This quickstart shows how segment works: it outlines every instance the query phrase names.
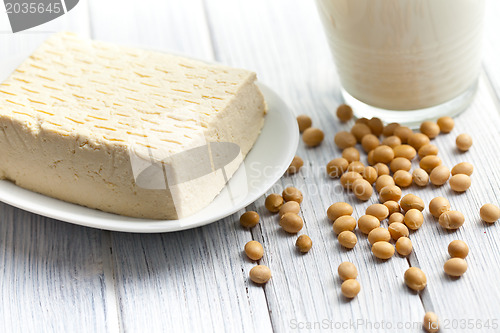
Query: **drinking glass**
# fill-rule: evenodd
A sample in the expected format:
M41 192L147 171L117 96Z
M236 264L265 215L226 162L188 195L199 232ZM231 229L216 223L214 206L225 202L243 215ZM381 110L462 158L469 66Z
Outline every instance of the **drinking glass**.
M334 59L341 83L341 91L346 103L352 106L356 117L378 117L387 122L397 122L408 125L415 125L427 119L435 119L443 115L453 116L464 110L470 103L476 91L481 59L482 30L485 0L317 0L317 6Z

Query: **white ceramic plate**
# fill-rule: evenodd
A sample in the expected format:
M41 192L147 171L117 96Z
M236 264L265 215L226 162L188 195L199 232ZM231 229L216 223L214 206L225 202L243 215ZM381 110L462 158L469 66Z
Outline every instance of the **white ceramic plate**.
M211 223L230 215L247 206L261 196L284 174L295 154L298 142L299 134L295 118L286 105L271 89L259 83L269 108L262 131L255 145L246 157L244 162L229 181L226 186L210 205L192 216L177 220L159 220L132 218L104 212L69 203L21 188L8 181L0 181L0 200L15 207L41 215L63 221L85 226L115 231L149 233L162 232L169 232L193 228ZM0 65L0 82L4 80L19 63L19 58L8 61L3 61Z

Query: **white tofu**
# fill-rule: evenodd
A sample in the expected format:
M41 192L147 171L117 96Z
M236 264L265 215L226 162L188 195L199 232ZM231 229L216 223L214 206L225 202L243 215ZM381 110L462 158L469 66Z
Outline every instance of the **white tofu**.
M0 178L10 180L22 187L59 199L108 212L135 217L159 219L176 219L191 215L209 204L221 190L256 141L264 122L266 106L263 96L255 83L256 75L250 71L211 64L173 55L82 39L73 34L61 33L46 40L0 87ZM225 142L216 148L226 148L220 158L226 158L225 167L217 166L219 159L206 144L212 142Z

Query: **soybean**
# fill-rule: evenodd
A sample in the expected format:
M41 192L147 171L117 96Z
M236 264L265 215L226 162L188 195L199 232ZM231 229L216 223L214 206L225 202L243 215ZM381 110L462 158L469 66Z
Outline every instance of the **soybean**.
M294 234L298 233L303 227L304 224L302 218L298 215L294 213L285 213L280 219L279 225L283 228L286 232Z
M469 150L473 143L471 136L467 134L464 133L459 135L456 138L456 145L459 150L463 152L467 151Z
M278 194L274 193L273 193L266 197L265 202L265 206L271 213L275 213L278 212L283 205L284 204L284 200L282 196Z
M378 177L375 183L375 187L378 193L379 192L380 194L381 189L387 186L394 185L395 185L394 179L389 175L382 175Z
M410 145L418 151L421 147L431 142L428 136L422 133L412 133L408 138L408 144Z
M422 226L424 219L423 214L417 209L411 209L406 212L406 213L404 217L404 223L408 228L412 230L416 230L420 228Z
M353 231L355 228L357 223L355 218L351 216L347 215L343 216L341 216L334 221L333 226L333 231L337 234L339 234L344 231Z
M386 138L387 137L394 135L394 132L397 127L400 127L400 124L396 123L391 123L387 125L386 125L383 130L383 134Z
M404 215L402 213L398 212L391 214L388 221L389 225L398 222L403 223L404 221Z
M407 159L411 161L415 157L417 153L415 149L411 146L406 144L402 144L397 146L393 148L395 157L402 157Z
M367 158L367 163L371 166L373 166L375 163L373 156L374 156L374 152L372 149L369 153L368 151Z
M350 216L353 212L353 207L347 203L343 202L339 202L332 204L327 210L327 215L330 220L334 221L341 216Z
M432 312L428 312L424 315L423 326L424 330L429 333L435 333L439 331L439 322L438 318L436 314Z
M411 174L407 171L403 170L399 170L394 173L393 177L395 184L399 186L400 187L407 187L411 185L412 183L413 178Z
M428 173L430 173L433 169L442 164L441 160L438 156L434 155L430 155L423 157L420 161L419 166Z
M378 227L374 229L369 232L368 236L368 240L372 245L377 242L382 241L389 242L391 238L391 236L388 230L382 227Z
M392 148L386 145L380 145L374 149L374 154L373 156L375 163L384 163L386 164L391 162L394 158L394 152Z
M257 265L251 269L249 274L250 278L254 283L261 284L268 282L271 277L271 271L267 266L263 265Z
M369 119L367 124L374 135L379 136L382 134L384 127L382 120L376 117L371 117L373 118Z
M452 168L451 173L453 175L460 174L464 174L470 176L472 175L474 168L472 164L467 162L463 162L459 163Z
M385 145L386 145L394 149L397 146L401 145L401 139L398 137L393 135L383 139L382 144Z
M362 174L365 168L365 167L363 163L359 161L354 161L350 163L347 169L347 172L352 171Z
M400 212L400 206L398 202L389 200L389 201L384 202L383 205L384 205L388 208L389 214L389 216L393 214L393 213Z
M351 107L349 105L345 104L342 104L337 108L336 113L337 116L341 122L346 122L350 120L353 116L353 111Z
M471 185L471 179L468 175L462 174L457 174L452 176L449 180L450 188L456 192L465 192Z
M312 121L310 117L307 115L303 114L296 117L300 133L304 132L306 129L311 127L312 125Z
M374 256L380 259L386 260L390 258L394 255L395 251L394 246L390 243L386 241L377 241L379 242L375 242L372 246L372 252Z
M322 142L324 138L324 134L322 130L318 128L308 127L310 128L305 129L303 133L302 138L305 144L310 147L314 147L318 146Z
M378 176L379 177L383 175L389 175L390 173L389 167L385 164L381 163L376 163L373 167L376 169Z
M467 270L468 266L467 263L464 259L455 257L450 259L446 261L443 267L446 274L447 274L454 277L459 277L463 275Z
M252 260L256 261L261 259L264 253L264 250L261 244L257 241L252 240L252 241L247 242L245 245L244 250L247 256Z
M259 222L259 215L257 212L253 211L246 211L240 218L240 223L243 227L248 228L252 228L256 226Z
M352 184L352 190L355 195L359 200L366 201L370 198L373 193L373 188L371 184L363 178L360 178L355 180Z
M428 184L429 180L429 176L427 172L423 169L422 168L418 168L414 170L413 169L412 178L413 178L413 182L418 186L425 186Z
M349 262L342 262L338 267L338 273L340 278L344 281L350 279L356 279L358 274L357 268L356 267L353 263Z
M389 215L389 209L386 205L382 204L373 204L369 206L368 206L365 212L367 215L371 215L376 217L377 218L381 221L388 217Z
M300 210L300 205L298 202L294 201L288 201L282 205L279 211L279 217L280 215L280 219L284 214L289 213L299 214Z
M383 203L390 200L395 201L399 201L401 197L402 193L400 187L394 185L390 185L382 188L379 193L379 200Z
M304 234L298 237L295 244L301 253L307 253L312 247L312 241L310 237Z
M446 166L442 165L435 167L431 172L429 177L432 184L433 184L437 186L443 185L449 179L450 175L450 170Z
M390 166L390 170L394 173L399 170L403 170L408 171L411 169L411 161L403 157L396 157L391 161Z
M285 202L291 201L295 201L299 203L299 204L302 202L303 198L301 191L294 187L288 187L284 189L282 193L282 196Z
M344 148L352 147L356 145L356 138L350 132L342 131L340 132L339 132L335 135L334 140L335 144L341 149L346 149Z
M500 208L490 203L483 205L480 209L480 216L482 220L488 223L495 223L500 217Z
M354 182L359 179L363 179L362 178L361 174L354 172L350 171L352 172L347 172L342 175L340 179L341 185L346 189L351 190Z
M296 173L303 167L304 163L302 159L298 156L294 156L294 157L289 167L286 172L286 174L291 175L295 174Z
M439 151L438 147L434 145L429 143L424 145L418 150L418 154L420 158L431 155L437 155Z
M358 118L355 122L355 124L363 124L368 126L369 119L364 117L360 118Z
M349 163L346 159L341 157L342 158L336 158L327 163L326 169L327 175L332 178L338 178L347 170Z
M373 184L376 180L378 178L378 174L376 169L375 168L370 166L366 166L363 171L362 174L363 178L369 182L371 184Z
M448 200L446 198L442 197L437 197L433 199L432 199L429 204L429 210L431 214L432 215L437 218L439 218L441 214L445 212L450 210L450 204Z
M453 229L457 229L461 226L462 226L465 220L465 219L464 215L460 212L456 211L450 211L452 210L444 212L439 216L439 223L443 228L453 230Z
M342 153L342 157L344 158L350 163L354 161L359 161L360 159L360 154L358 150L356 148L352 147L347 147L349 148L345 148Z
M407 143L410 135L414 133L413 132L409 127L405 126L399 126L394 129L394 133L393 134L397 136L401 139L402 143Z
M358 226L359 230L365 234L369 234L372 230L378 227L380 227L380 222L376 217L369 215L362 215L358 220Z
M465 259L469 252L469 248L465 242L461 240L454 240L448 244L448 252L453 259L455 257Z
M411 240L407 237L401 237L396 241L395 248L396 246L396 250L400 255L405 256L409 255L412 251L413 248Z
M430 121L425 121L421 123L420 128L420 132L424 134L431 139L432 139L438 136L440 132L440 128L438 124L434 122Z
M440 128L440 131L444 133L448 133L452 131L454 127L454 121L451 117L445 116L446 117L442 117L437 120L437 123Z
M407 226L400 222L394 222L389 225L388 230L391 236L394 240L397 240L402 237L408 237L409 235L409 231L407 227Z
M338 240L341 245L349 249L353 249L357 242L357 238L355 234L351 231L342 231L338 236Z
M401 199L400 204L401 209L405 212L406 212L411 209L418 209L419 211L423 211L425 207L424 201L419 197L413 194L407 194Z
M357 141L357 142L361 142L362 139L365 135L370 134L372 133L370 128L369 126L362 123L355 123L351 129L351 132L355 137Z
M359 293L361 288L360 284L357 280L351 279L347 279L349 280L344 281L341 286L341 291L343 295L347 298L352 298L356 297L358 293Z
M404 278L406 285L411 289L416 290L414 291L419 291L423 290L426 286L427 285L427 281L425 273L420 269L416 267L410 267L405 271Z
M378 146L380 145L380 141L379 141L378 137L373 134L367 134L366 136L365 134L361 141L361 144L363 148L367 153L373 150Z

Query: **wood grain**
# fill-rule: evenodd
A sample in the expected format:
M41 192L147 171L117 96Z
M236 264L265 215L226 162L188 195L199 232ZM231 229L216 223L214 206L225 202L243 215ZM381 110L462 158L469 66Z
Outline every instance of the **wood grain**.
M108 297L104 271L107 259L103 248L106 242L100 230L81 227L46 218L20 210L2 203L0 207L0 269L2 273L0 277L0 332L34 332L38 331L55 332L114 331L118 323L118 318L113 310L115 299ZM62 30L71 30L88 35L88 14L86 1L81 1L80 5L68 14L46 24L26 31L14 34L6 32L0 34L0 60L7 60L12 57L24 56L33 50L50 34ZM0 26L7 27L3 22Z
M190 332L211 331L269 331L271 326L263 288L247 288L248 271L256 264L250 262L242 251L245 243L251 240L250 232L241 228L237 219L225 219L206 227L171 234L151 235L111 233L113 253L113 268L120 313L120 327L126 331L186 331ZM214 59L207 23L205 19L203 2L196 0L181 2L167 2L149 1L141 2L121 1L91 1L92 25L93 37L97 39L110 40L132 44L140 44L151 48L167 50L208 60ZM120 18L110 26L108 13L117 6L121 7Z
M102 234L99 230L81 227L49 219L14 208L0 203L0 267L2 274L0 280L0 331L5 332L16 332L56 331L65 332L104 331L113 326L112 319L107 317L107 301L105 295L102 249Z
M452 167L463 160L475 164L471 188L462 194L454 193L447 184L440 187L430 186L424 189L417 189L413 191L427 203L434 197L443 196L449 199L452 209L462 212L466 219L465 225L455 232L445 231L430 214L426 214L426 226L412 235L416 255L410 258L411 265L420 267L427 273L428 287L422 297L425 309L438 313L443 321L470 319L484 323L493 320L500 321L500 291L496 278L500 273L500 246L497 241L500 230L500 224L490 225L482 221L479 216L479 209L483 204L491 202L498 205L500 201L500 188L498 184L500 173L498 166L500 159L500 152L491 143L499 140L500 119L494 101L495 96L491 96L487 87L486 77L482 77L476 99L469 109L457 118L455 128L449 135L442 135L434 140L440 151L439 155L446 166ZM458 279L448 277L443 270L444 263L449 257L447 250L448 244L455 239L465 240L471 250L467 260L469 267L465 275ZM472 134L474 144L470 151L463 153L458 152L455 146L455 137L462 132ZM489 331L494 331L491 327Z
M450 279L443 276L442 265L447 245L453 238L436 226L436 222L428 217L424 228L413 234L415 251L409 258L410 265L422 267L429 277L429 287L421 295L422 300L404 286L401 278L409 262L398 256L383 264L372 257L365 237L358 234L359 244L352 252L342 250L335 241L330 224L325 217L326 208L335 201L347 201L355 206L355 216L362 215L368 203L361 203L339 189L338 183L333 183L324 176L324 165L332 158L341 155L331 141L335 132L349 128L341 125L334 119L333 112L340 101L338 97L338 81L333 73L333 68L319 25L310 18L315 16L313 5L301 2L273 3L264 12L262 2L223 4L212 6L207 10L213 26L215 46L222 62L256 69L260 78L284 96L297 114L305 113L313 117L313 123L325 130L326 138L320 148L308 149L301 146L298 153L307 163L299 175L285 178L272 189L279 193L283 187L292 185L301 189L307 197L301 207L306 226L303 231L310 236L315 244L311 253L301 256L294 248L295 237L284 234L277 225L276 217L263 212L263 198L254 204L264 218L261 230L254 237L262 239L267 249L266 256L274 275L266 289L274 330L285 331L294 327L292 320L315 325L325 319L336 321L362 318L373 323L382 320L393 323L393 332L398 322L413 323L412 331L421 331L420 323L425 311L436 311L442 320L463 319L498 320L498 300L494 277L498 272L497 268L490 269L485 283L478 282L486 272L480 268L454 285ZM489 264L498 267L499 246L493 242L485 243L477 237L486 227L477 221L479 203L489 201L498 202L498 189L496 171L492 169L499 161L498 150L486 144L498 138L498 115L486 82L482 80L476 102L457 121L457 128L453 133L435 140L442 149L442 158L450 167L465 158L473 163L489 157L488 162L479 164L473 186L467 193L460 196L450 192L449 188L436 189L430 186L421 191L412 188L403 192L415 191L428 203L433 196L444 195L451 197L452 206L461 207L468 220L475 221L463 229L471 248L476 247L477 263L471 269ZM340 295L336 267L343 260L353 261L359 268L362 292L357 299L347 303ZM478 148L466 154L458 154L454 146L454 138L461 130L473 134ZM246 41L243 50L232 47L243 35ZM498 235L498 226L493 226L487 234L490 239ZM370 332L371 328L359 326L358 330ZM468 304L458 310L456 304ZM309 20L307 25L295 24ZM263 50L256 54L250 50ZM491 288L496 290L485 296ZM244 14L228 15L227 12ZM473 206L470 198L476 198ZM477 120L479 113L483 121Z

